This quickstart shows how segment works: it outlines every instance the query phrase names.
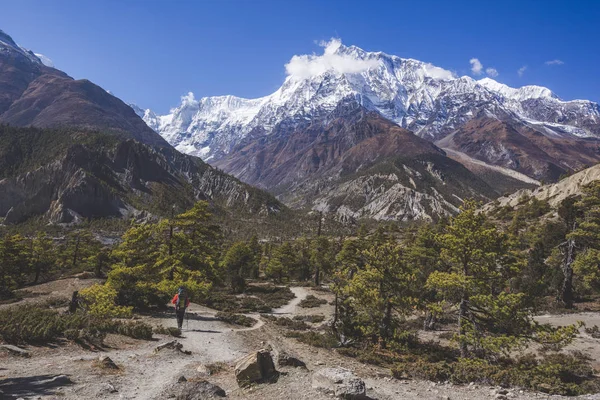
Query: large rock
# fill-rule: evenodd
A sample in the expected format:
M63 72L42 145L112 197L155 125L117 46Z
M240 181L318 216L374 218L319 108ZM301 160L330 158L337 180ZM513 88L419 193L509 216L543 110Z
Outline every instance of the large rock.
M238 362L235 368L235 374L237 382L240 387L246 386L252 383L266 382L277 376L277 372L270 352L264 348L254 353L248 355Z
M216 385L212 384L205 380L194 382L187 382L183 383L184 387L175 399L179 400L200 400L226 397L226 392L220 387Z
M370 398L366 394L366 386L364 382L350 371L343 368L324 368L314 372L312 380L312 387L323 392L334 395L339 398L349 400L365 400Z

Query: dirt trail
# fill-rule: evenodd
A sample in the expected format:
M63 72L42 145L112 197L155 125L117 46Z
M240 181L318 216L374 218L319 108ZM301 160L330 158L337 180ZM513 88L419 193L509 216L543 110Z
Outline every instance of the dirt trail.
M272 313L276 315L281 314L293 314L297 309L298 304L307 297L309 293L309 289L302 287L291 287L290 290L294 293L296 297L289 302L288 304L281 307L273 310Z
M390 378L389 370L360 363L353 359L341 356L333 350L315 348L286 337L271 324L265 324L258 314L247 314L260 320L252 328L237 328L215 319L216 311L196 304L190 304L188 319L184 322L183 337L177 339L192 355L186 355L170 349L154 352L157 345L174 339L166 336L156 335L158 339L149 343L111 334L107 339L107 346L104 352L91 352L75 345L53 348L30 348L33 357L26 359L0 353L0 390L16 395L5 399L27 398L56 399L165 399L179 377L194 378L198 366L219 362L228 364L227 370L206 378L225 389L229 399L302 399L323 400L332 398L311 388L312 371L325 367L344 367L352 370L366 381L370 395L381 400L402 399L437 400L441 398L462 399L495 399L494 388L476 385L463 387L413 380L400 381ZM272 345L276 352L283 350L294 354L307 363L308 370L288 368L276 384L259 385L251 389L239 389L235 381L233 366L238 358L267 345ZM333 310L329 303L310 310L297 306L309 293L331 301L331 294L314 291L310 288L294 287L295 298L286 305L272 311L274 315L288 316L312 314L331 316ZM583 319L589 324L600 323L600 315L595 313L584 313L579 315L541 316L537 320L554 324L562 324ZM108 373L95 367L94 362L100 354L107 355L122 369L117 373ZM146 322L167 327L177 325L172 311L143 318ZM599 349L598 340L584 335L573 347L589 352L593 346ZM510 398L525 399L541 399L535 394L514 390ZM66 375L72 384L62 378L51 380L61 374ZM600 399L600 396L592 396L587 399Z

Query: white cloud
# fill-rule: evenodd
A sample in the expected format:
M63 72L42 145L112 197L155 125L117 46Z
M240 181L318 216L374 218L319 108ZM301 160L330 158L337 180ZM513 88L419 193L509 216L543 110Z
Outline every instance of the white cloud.
M483 66L481 62L476 58L473 58L469 61L471 65L471 70L474 75L481 75L483 72Z
M342 44L341 40L333 38L329 42L322 41L318 44L325 49L322 55L295 55L285 66L287 75L303 79L322 74L328 71L332 71L339 74L348 73L359 73L367 70L370 68L375 68L379 65L379 61L374 59L362 59L350 54L340 54L336 52Z
M527 65L526 65L522 66L522 67L518 69L517 73L519 77L522 77L525 72L527 69L528 68Z
M485 72L486 72L487 75L493 78L498 76L499 75L498 71L494 68L487 68Z
M186 105L193 106L194 106L198 104L198 102L195 98L194 94L190 91L185 95L181 96L182 107L183 106L188 106Z
M434 66L433 64L428 63L424 65L426 75L430 77L435 79L446 80L451 80L455 78L455 74L452 72L439 67Z
M555 60L546 61L545 64L549 66L554 65L562 65L565 63L562 60L558 59L553 59Z

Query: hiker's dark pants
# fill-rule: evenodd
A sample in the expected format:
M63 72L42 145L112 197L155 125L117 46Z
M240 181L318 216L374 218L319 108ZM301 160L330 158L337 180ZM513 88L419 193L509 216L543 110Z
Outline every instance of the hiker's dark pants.
M186 309L184 308L176 308L176 312L178 327L180 329L182 328L185 312Z

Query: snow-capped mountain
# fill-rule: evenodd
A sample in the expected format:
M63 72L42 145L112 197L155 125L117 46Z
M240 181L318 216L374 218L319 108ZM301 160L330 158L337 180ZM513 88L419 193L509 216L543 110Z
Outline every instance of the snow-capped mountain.
M345 101L356 101L367 109L376 111L384 117L428 140L439 140L477 116L515 120L545 135L553 137L600 137L600 108L597 103L583 100L564 101L547 88L536 86L526 86L514 89L488 78L475 80L467 76L457 77L454 73L425 62L397 57L380 52L368 52L354 46L344 46L337 39L325 44L324 55L296 56L286 65L288 75L283 84L275 93L258 99L245 99L233 96L221 96L196 99L192 93L182 97L181 104L166 115L157 115L150 110L138 113L149 125L180 151L200 156L206 160L222 158L252 132L252 137L270 134L277 125L296 127L325 116Z
M54 67L52 61L47 57L41 54L36 54L31 51L24 48L20 46L7 34L4 31L0 30L0 53L11 54L15 56L19 56L24 57L33 62L45 65L50 67Z

